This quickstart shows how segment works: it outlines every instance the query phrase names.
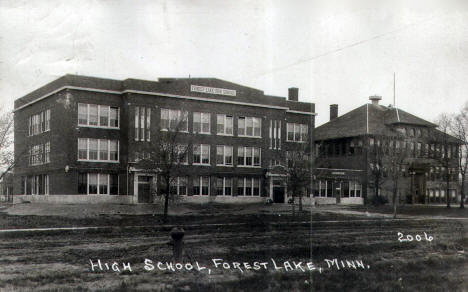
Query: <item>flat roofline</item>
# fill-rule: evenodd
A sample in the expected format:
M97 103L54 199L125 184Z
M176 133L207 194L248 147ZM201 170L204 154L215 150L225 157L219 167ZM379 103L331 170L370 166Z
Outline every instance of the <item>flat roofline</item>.
M104 93L115 94L119 95L127 93L133 93L149 95L153 95L162 96L185 99L205 101L208 102L220 103L235 104L239 105L259 107L276 109L285 110L288 112L300 114L311 115L315 116L318 113L311 112L292 110L288 107L244 102L239 102L221 99L214 99L192 96L188 96L148 91L144 91L129 89L119 91L115 90L110 90L91 88L87 87L75 86L66 85L59 88L41 96L13 110L15 112L46 98L63 90L70 89L75 90L79 90Z

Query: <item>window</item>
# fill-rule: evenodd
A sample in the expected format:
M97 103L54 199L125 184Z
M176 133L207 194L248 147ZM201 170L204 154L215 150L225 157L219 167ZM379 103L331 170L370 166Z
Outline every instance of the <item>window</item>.
M349 197L361 197L361 184L359 182L355 181L350 181L349 184Z
M176 162L180 164L187 164L187 152L188 145L180 144L181 145L176 145L176 147L175 151L177 156L176 158Z
M188 114L186 111L167 109L161 109L161 129L164 130L173 130L173 131L177 130L183 132L187 132L188 130Z
M259 167L261 164L261 148L257 147L249 147L239 146L238 149L238 166L250 166Z
M217 148L216 165L232 166L233 158L232 159L233 153L233 148L232 146L218 145Z
M307 141L308 133L308 126L304 124L288 123L287 124L287 140L290 141L301 142L305 142Z
M185 177L176 177L171 181L170 186L170 193L176 195L187 195L187 178Z
M269 137L270 135L270 149L281 149L281 121L279 120L270 120Z
M108 162L106 161L117 162L119 159L118 150L119 144L118 140L97 139L85 138L78 138L78 161L95 161Z
M22 194L31 195L48 195L49 193L49 176L47 175L32 175L34 176L21 177L21 192Z
M99 106L99 125L102 126L108 126L109 124L109 107L103 106Z
M88 194L98 194L98 174L88 174Z
M253 178L241 177L239 178L238 179L238 196L260 196L260 179L256 178Z
M49 109L45 111L45 122L44 131L49 131L50 129L50 109Z
M118 161L118 141L116 140L109 140L109 160L114 161Z
M209 165L210 163L210 145L204 144L200 144L198 145L194 145L193 148L193 164Z
M79 138L78 141L78 159L81 160L87 160L87 139L85 138Z
M218 195L219 196L224 194L224 179L223 177L220 177L216 178L216 195Z
M40 113L29 116L28 121L28 135L30 136L37 135L50 130L50 109L48 109L48 110L40 112Z
M91 104L89 105L88 106L88 125L93 126L97 126L98 124L98 105Z
M118 128L119 126L119 108L117 107L110 107L109 118L109 126L114 128Z
M49 163L50 161L50 141L49 141L45 143L45 148L44 159L44 163Z
M106 105L102 105L90 104L78 103L78 126L86 126L112 128L119 128L119 108ZM47 127L47 113L46 111L46 129Z
M261 120L260 118L250 117L239 117L238 120L238 136L257 137L261 137Z
M409 131L409 136L413 136L411 137L415 136L415 129L414 128L410 128Z
M99 141L99 160L109 160L109 155L108 142L110 141L101 139Z
M150 141L150 135L151 115L151 108L147 107L145 107L135 106L135 141Z
M204 113L196 112L194 113L193 114L193 132L195 133L210 134L210 113Z
M233 134L233 117L231 116L226 115L222 114L218 114L217 117L217 134L220 135L228 135L232 136Z
M118 174L90 173L80 173L78 176L78 193L83 194L118 195Z
M209 195L209 191L210 179L208 176L202 176L195 178L193 182L193 195Z
M88 139L88 154L89 160L98 160L98 144L99 140L97 139Z
M51 162L50 161L50 141L49 141L44 144L40 144L31 146L29 148L29 154L28 161L30 166L40 165Z

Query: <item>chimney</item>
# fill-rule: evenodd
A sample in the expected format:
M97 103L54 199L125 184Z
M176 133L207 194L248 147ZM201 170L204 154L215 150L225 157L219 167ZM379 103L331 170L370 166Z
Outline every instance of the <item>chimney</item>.
M288 89L288 100L291 101L298 101L298 88L294 87L292 87Z
M381 96L373 95L374 96L370 96L369 99L370 100L371 100L373 105L377 105L379 104L379 100L383 99L382 98Z
M330 107L330 121L338 117L338 104L331 104Z

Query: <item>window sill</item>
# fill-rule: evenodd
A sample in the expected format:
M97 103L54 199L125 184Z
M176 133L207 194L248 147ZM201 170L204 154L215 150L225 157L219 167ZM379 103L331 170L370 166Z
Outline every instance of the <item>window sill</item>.
M196 163L192 163L193 166L211 166L211 164L206 164Z
M113 161L105 160L89 160L79 159L76 161L81 162L92 162L107 163L117 163L117 164L121 162L117 161Z
M228 134L218 133L215 135L220 136L232 137L235 135L231 134Z
M165 132L177 132L173 130L171 130L164 128L165 129L160 129L160 131ZM189 131L176 131L179 133L189 133Z
M247 138L253 138L260 139L263 137L259 136L252 136L242 135L238 135L238 137Z
M193 134L209 135L211 135L211 133L203 132L193 132Z
M119 127L114 127L106 126L102 126L86 125L78 124L78 127L92 128L109 129L114 129L118 130L121 128Z
M228 165L220 164L216 164L217 167L231 167L232 169L233 165Z
M260 166L249 166L241 165L237 165L237 167L248 168L263 168Z

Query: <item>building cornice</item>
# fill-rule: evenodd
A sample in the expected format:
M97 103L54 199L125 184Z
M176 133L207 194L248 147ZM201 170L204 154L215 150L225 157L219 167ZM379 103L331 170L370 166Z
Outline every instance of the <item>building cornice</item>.
M33 104L50 96L64 90L68 89L102 93L115 94L120 95L128 93L141 94L145 95L160 96L183 99L191 100L195 100L208 102L230 104L258 107L267 108L273 109L284 110L290 113L310 115L317 115L316 113L291 110L287 107L268 105L252 103L231 101L227 100L221 100L190 96L179 95L157 92L144 91L129 89L121 91L109 90L92 88L75 86L68 86L63 86L53 91L39 97L34 100L16 108L13 112L15 112Z

